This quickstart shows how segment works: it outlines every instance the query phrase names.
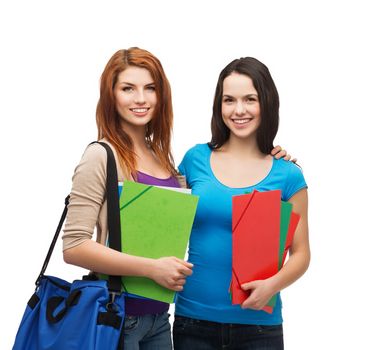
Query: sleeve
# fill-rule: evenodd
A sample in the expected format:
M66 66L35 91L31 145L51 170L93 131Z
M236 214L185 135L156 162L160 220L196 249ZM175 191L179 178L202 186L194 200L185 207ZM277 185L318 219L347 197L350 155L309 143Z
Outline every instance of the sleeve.
M76 168L72 180L72 187L64 231L63 237L63 250L76 246L88 239L92 238L102 205L105 199L106 175L106 169L107 155L103 147L97 144L91 144L85 151L80 162Z
M195 147L189 149L185 154L182 161L181 162L178 167L180 174L184 175L186 179L186 181L189 187L191 175L190 168L191 170L191 166L193 159L193 155Z
M303 173L300 167L295 164L291 163L288 163L290 167L289 168L285 187L284 200L288 200L296 193L302 189L307 188L307 184L304 177Z
M184 162L184 158L180 164L179 164L178 168L179 172L181 175L186 176L186 168Z

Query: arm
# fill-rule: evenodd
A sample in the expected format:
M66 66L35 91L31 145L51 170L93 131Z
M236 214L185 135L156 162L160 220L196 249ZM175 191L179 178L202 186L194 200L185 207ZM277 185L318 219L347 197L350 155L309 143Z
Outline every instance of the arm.
M192 274L192 264L184 261L175 257L166 257L158 259L153 259L134 256L118 252L92 240L85 240L84 242L72 248L66 249L63 254L65 262L85 268L93 271L110 275L138 276L147 277L166 288L177 291L181 291L185 282L185 277Z
M106 167L107 156L105 150L99 145L94 144L88 147L74 173L72 188L63 238L64 246L64 258L65 262L72 264L97 272L106 274L144 276L152 279L166 288L178 291L182 289L186 276L191 274L191 264L174 257L169 257L157 259L151 259L129 255L114 250L105 246L99 242L104 242L107 230L107 217L105 201ZM98 242L92 240L93 233L97 222L103 237L98 237Z
M308 234L308 201L307 190L303 189L298 192L289 200L293 205L293 210L301 216L300 220L295 233L290 251L290 256L287 262L277 274L265 280L255 281L243 284L242 289L251 291L249 298L242 304L242 308L249 308L259 310L263 308L271 297L275 294L293 283L303 275L309 266L310 260L310 250Z

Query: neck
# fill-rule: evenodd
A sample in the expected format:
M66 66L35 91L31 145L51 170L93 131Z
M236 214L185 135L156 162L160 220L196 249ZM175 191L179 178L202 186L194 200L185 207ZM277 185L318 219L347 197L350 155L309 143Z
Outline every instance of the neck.
M147 150L148 148L145 137L145 126L138 127L129 125L130 124L123 124L123 129L130 137L132 139L134 152L137 153L137 154Z
M239 138L232 135L231 134L228 140L221 148L222 151L229 153L237 157L242 159L261 158L263 157L263 153L260 151L255 137L248 138L242 139L244 138Z

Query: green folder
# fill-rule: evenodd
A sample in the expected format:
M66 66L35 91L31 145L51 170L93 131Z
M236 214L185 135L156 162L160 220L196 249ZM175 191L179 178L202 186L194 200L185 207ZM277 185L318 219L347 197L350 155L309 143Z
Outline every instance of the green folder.
M292 208L292 204L287 202L281 201L281 212L280 227L280 231L279 258L279 262L278 269L279 271L282 267L283 263L283 256L285 248L286 240L291 216ZM277 298L277 294L274 294L267 304L269 306L274 307L276 303Z
M184 259L198 202L198 196L128 181L124 181L120 202L122 245L122 252L129 254L152 258L158 258L166 256L175 256ZM175 292L160 286L149 278L124 276L123 283L128 293L170 303L174 303Z

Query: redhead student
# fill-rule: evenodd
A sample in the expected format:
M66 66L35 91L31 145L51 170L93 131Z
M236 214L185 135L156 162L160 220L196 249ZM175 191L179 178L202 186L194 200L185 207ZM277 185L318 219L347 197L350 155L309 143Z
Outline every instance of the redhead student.
M185 177L192 193L200 197L190 240L188 261L193 264L193 274L187 278L183 291L178 294L173 332L174 346L176 350L196 349L205 350L223 349L262 350L283 350L282 309L281 297L278 297L272 315L262 310L271 297L300 278L308 268L310 257L307 210L308 204L306 183L301 169L293 163L274 158L271 153L279 122L279 98L277 90L267 67L255 58L246 57L234 60L224 68L220 74L215 93L211 123L212 137L209 143L199 144L189 150L178 168ZM251 294L242 305L232 305L229 290L232 273L232 196L254 191L281 190L282 200L293 203L293 212L298 213L301 217L295 233L288 261L280 271L272 277L264 280L255 280L240 286Z
M173 118L170 86L159 60L149 52L138 48L118 51L111 57L105 68L100 80L100 96L96 112L98 132L98 139L108 143L113 149L117 164L119 182L127 179L146 184L175 187L180 187L172 158L170 144ZM105 246L107 235L107 219L105 195L107 153L100 144L92 144L85 151L75 171L63 238L64 259L67 263L74 264L98 273L127 276L142 276L150 278L162 286L175 291L181 291L186 277L191 274L192 264L174 257L152 259L124 254L111 249ZM126 318L124 328L124 349L172 349L168 310L169 304L144 298L126 298ZM96 241L91 239L96 226L97 230Z

